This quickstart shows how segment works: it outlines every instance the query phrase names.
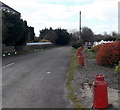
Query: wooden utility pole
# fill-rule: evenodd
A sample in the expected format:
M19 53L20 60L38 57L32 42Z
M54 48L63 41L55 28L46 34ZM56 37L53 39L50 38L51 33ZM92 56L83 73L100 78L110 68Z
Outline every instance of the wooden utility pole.
M80 33L79 40L81 36L81 10L80 12L80 25L79 29Z

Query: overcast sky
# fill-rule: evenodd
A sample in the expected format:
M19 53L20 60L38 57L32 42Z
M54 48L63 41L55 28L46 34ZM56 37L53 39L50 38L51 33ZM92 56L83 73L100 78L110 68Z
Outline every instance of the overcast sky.
M75 30L79 30L79 13L81 10L82 14L82 26L86 26L92 29L95 34L101 34L105 32L111 33L109 32L114 31L118 32L118 1L120 0L0 0L4 3L8 5L21 13L23 19L27 21L29 26L33 26L35 29L36 36L40 35L39 34L39 30L44 29L46 26L47 28L52 27L53 29L58 28L64 28L69 30L67 31Z

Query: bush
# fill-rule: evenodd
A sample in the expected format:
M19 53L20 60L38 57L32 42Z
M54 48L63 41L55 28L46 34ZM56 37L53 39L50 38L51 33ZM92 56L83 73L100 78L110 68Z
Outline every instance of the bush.
M78 42L73 42L72 45L73 48L77 49L82 45Z
M120 41L120 38L117 38L116 41Z
M92 47L91 51L97 53L99 51L100 47L102 47L103 44L98 44L100 45L97 45L93 47Z
M103 40L106 41L115 41L116 39L116 37L112 37L111 36L107 37Z
M120 60L118 66L116 66L115 71L119 73L120 73Z
M118 63L118 62L120 59L120 41L115 41L115 42L103 44L101 48L99 50L96 55L96 60L97 64L105 66L114 66L114 64Z

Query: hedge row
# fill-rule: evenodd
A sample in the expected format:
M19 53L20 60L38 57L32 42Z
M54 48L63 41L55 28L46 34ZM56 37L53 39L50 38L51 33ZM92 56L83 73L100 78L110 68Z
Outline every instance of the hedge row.
M100 48L96 51L98 51L96 55L96 60L97 64L105 66L114 66L116 63L117 65L120 60L120 41L115 41L115 42L103 44L98 47Z

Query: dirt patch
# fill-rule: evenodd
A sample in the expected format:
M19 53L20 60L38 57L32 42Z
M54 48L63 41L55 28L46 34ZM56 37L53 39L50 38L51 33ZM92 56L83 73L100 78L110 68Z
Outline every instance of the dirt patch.
M88 58L89 54L88 56L87 51L85 55L84 53L85 59L85 66L81 67L78 67L78 70L75 75L73 82L75 88L75 92L77 96L78 98L79 96L80 102L82 105L87 107L88 108L92 107L92 103L91 100L92 102L91 84L94 79L93 80L94 76L94 75L101 74L105 75L105 80L107 81L109 90L107 91L109 91L113 90L110 94L114 92L113 91L115 91L114 93L117 95L118 95L118 75L119 77L118 73L115 72L114 68L106 67L101 66L96 64L96 60L92 57L91 56L89 57ZM84 92L83 85L87 84L88 84L89 87L86 88L86 92L85 90ZM118 99L117 100L118 102Z

